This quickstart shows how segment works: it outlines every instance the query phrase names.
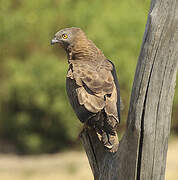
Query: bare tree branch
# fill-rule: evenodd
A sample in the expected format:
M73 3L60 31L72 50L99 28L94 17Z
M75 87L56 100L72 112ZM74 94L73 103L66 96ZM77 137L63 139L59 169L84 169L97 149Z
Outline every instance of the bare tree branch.
M138 62L134 80L127 123L127 129L119 145L118 151L115 153L110 153L105 150L98 140L93 129L87 128L82 132L81 137L82 141L90 163L95 180L147 180L157 180L155 179L163 180L165 176L166 159L167 155L168 141L168 137L170 132L170 128L172 107L178 64L178 0L152 0L141 50Z

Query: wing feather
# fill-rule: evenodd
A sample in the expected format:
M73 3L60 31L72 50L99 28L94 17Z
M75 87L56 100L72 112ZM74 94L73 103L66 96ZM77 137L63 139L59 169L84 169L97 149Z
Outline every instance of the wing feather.
M117 74L113 74L113 70L115 72L114 66L110 61L106 60L99 66L93 66L89 64L83 63L82 62L78 63L76 61L72 63L72 74L70 70L70 75L67 76L69 77L71 76L71 79L74 79L78 87L76 90L78 99L80 105L82 105L89 111L93 113L96 113L104 109L106 113L109 116L113 116L118 122L120 118L118 112L119 107L117 107L118 103L118 94L117 85L115 84L117 79L116 80L114 76Z

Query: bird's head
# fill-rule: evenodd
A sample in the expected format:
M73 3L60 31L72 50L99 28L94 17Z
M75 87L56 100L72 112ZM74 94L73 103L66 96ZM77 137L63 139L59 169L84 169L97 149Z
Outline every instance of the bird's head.
M98 49L92 41L87 38L85 34L80 28L73 27L71 28L66 28L61 30L57 32L51 42L52 45L58 43L65 49L67 53L68 59L78 59L87 60L98 60L104 58L104 56L102 52Z
M71 28L66 28L61 30L56 33L54 37L51 41L51 45L58 43L65 49L69 46L74 44L77 40L78 39L82 37L83 35L84 37L84 34L82 30L79 28L73 27Z

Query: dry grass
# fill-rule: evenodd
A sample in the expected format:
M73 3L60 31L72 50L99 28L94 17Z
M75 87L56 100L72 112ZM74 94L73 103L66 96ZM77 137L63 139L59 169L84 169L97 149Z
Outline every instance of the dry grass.
M11 156L7 156L1 155L0 158L0 179L3 180L41 180L39 179L48 180L85 180L91 180L92 176L88 162L84 152L64 152L66 153L62 153L54 155L29 156L25 157Z
M177 137L175 138L170 140L168 149L167 160L166 175L166 180L178 180L178 140L176 139Z
M0 179L3 180L41 180L39 179L48 180L93 180L91 172L86 156L84 152L72 152L67 152L54 155L50 155L32 156L19 157L14 155L0 155ZM178 180L178 141L174 139L170 141L168 153L168 157L166 173L166 180Z

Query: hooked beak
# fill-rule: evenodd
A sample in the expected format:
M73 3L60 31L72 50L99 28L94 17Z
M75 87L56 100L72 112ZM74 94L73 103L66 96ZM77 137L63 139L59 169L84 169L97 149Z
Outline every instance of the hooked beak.
M59 43L59 41L55 36L51 41L51 45L54 45L55 43Z

